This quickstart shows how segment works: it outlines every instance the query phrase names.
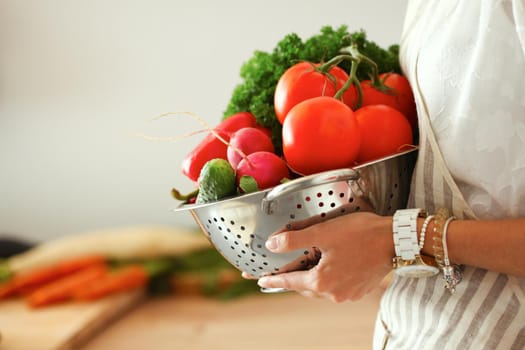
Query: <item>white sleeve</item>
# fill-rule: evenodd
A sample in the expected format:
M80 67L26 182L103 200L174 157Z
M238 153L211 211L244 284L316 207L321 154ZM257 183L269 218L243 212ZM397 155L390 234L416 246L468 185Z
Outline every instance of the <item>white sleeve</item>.
M414 27L414 24L420 16L424 5L429 5L424 3L426 1L413 0L409 0L407 6L404 19L402 31L402 37L406 36L410 30L411 31Z

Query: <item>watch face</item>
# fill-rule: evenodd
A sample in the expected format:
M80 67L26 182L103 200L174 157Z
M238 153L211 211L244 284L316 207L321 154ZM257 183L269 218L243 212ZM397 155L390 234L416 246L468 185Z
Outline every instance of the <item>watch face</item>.
M406 277L418 278L425 277L430 277L435 275L439 273L439 269L437 267L425 265L411 265L407 266L404 266L395 270L395 273L401 276Z

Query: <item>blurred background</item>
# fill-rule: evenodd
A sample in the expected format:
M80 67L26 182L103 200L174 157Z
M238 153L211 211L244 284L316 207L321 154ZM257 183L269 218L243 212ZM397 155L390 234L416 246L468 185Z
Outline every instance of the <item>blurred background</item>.
M0 235L7 234L34 241L41 241L78 232L124 226L142 225L195 226L190 214L170 211L179 204L170 195L172 186L189 193L194 185L180 173L180 164L183 158L204 136L199 135L173 142L147 140L138 134L162 137L180 136L202 128L197 122L184 114L153 121L156 116L171 111L192 111L213 125L220 121L235 85L240 82L239 68L257 50L269 51L287 34L294 32L304 38L317 34L323 25L339 26L345 23L351 31L365 29L369 38L384 47L399 42L406 0L329 0L321 1L287 0L246 1L238 0L169 0L138 1L110 0L0 0Z

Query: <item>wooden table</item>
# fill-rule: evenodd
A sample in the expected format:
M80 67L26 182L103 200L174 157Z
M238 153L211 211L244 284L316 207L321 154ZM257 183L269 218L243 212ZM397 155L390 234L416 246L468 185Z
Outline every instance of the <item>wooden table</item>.
M303 350L314 349L341 349L370 350L374 323L380 296L377 292L359 301L337 304L321 299L309 299L293 293L285 293L276 295L255 294L231 301L220 301L199 297L174 296L160 299L150 299L134 309L93 338L80 350L112 350L116 349L137 350L154 350L241 349L258 350L299 349Z

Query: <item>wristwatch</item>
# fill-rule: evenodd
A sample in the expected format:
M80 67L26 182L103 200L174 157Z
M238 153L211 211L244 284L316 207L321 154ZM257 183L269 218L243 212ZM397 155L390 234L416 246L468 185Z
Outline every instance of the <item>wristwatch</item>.
M417 230L417 217L426 217L426 212L421 209L402 209L396 211L393 217L393 238L396 257L393 258L393 267L396 274L406 277L427 277L435 275L439 273L439 269L433 260L426 256L420 255L420 248L418 243Z

